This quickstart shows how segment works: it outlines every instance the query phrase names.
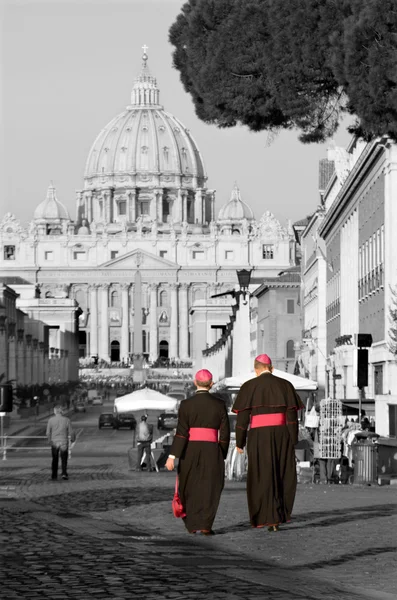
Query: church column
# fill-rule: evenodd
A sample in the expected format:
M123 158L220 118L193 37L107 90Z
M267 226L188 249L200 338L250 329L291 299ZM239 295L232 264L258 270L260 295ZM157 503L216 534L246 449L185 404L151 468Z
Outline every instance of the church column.
M76 222L80 222L82 217L83 205L83 195L82 191L76 191Z
M157 194L155 190L152 195L152 198L150 202L149 211L150 214L149 215L152 220L157 220Z
M107 222L111 223L114 222L114 208L113 204L114 192L113 188L109 188L108 193L108 199L109 197L108 203L109 209L108 207L109 213L109 221Z
M185 360L188 359L188 336L189 332L188 327L188 284L184 283L180 286L179 292L180 308L179 314L180 313L179 341L179 348L180 350L179 355L181 360Z
M156 204L156 208L157 218L160 224L161 223L163 222L163 190L164 189L160 188L155 190Z
M194 219L195 223L202 223L202 191L203 190L199 189L195 191L195 200L194 215Z
M121 284L121 297L122 319L121 335L120 356L120 360L127 360L129 355L129 284Z
M100 284L99 288L100 290L101 323L100 335L99 344L99 357L107 361L109 360L109 337L108 314L108 284Z
M211 206L211 221L215 221L215 195L212 191L211 196L211 200L210 198Z
M92 284L90 287L90 355L93 356L98 354L98 295L97 297L98 284Z
M109 222L109 218L108 199L108 192L104 190L102 191L103 205L103 219L104 223L108 223Z
M187 192L184 190L180 190L181 199L182 209L182 221L184 222L188 222L187 203Z
M133 223L136 221L136 189L134 189L129 191L128 195L129 201L129 214L129 221Z
M177 218L177 222L182 222L187 220L184 216L183 203L183 197L181 191L181 189L178 189L177 197L176 202L177 205L176 210Z
M87 208L86 219L87 219L89 223L91 223L93 219L92 202L92 191L90 191L86 193L87 203Z
M173 283L170 287L171 292L170 295L171 316L170 333L170 337L169 356L170 360L178 358L178 289L179 283Z
M158 357L158 334L157 311L157 284L153 283L150 286L150 352L149 361L155 361Z

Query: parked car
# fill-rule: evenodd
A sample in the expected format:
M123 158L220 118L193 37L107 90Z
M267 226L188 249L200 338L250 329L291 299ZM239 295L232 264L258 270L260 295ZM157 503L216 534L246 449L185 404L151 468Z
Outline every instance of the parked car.
M103 404L103 400L102 396L97 396L92 399L92 404L95 405L101 405Z
M137 423L135 417L132 413L126 412L125 413L115 414L114 417L114 425L115 429L118 429L123 427L127 427L132 430L135 430L136 428Z
M160 430L165 430L172 429L176 428L178 419L178 417L177 413L167 412L169 413L163 413L158 416L157 429Z
M77 401L74 407L74 411L77 412L86 412L86 406L84 402L85 401L80 400L78 401Z
M115 421L113 413L102 413L99 417L98 426L100 430L103 427L109 427L113 428L114 426Z

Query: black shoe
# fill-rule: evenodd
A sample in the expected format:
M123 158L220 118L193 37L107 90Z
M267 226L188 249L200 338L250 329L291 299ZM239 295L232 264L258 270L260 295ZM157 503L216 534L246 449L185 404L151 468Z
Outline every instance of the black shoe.
M272 525L274 526L269 526L268 529L269 532L278 532L279 530L279 526L277 525Z
M67 474L62 474L62 479L64 480L68 480L69 479Z
M56 481L57 480L57 476L52 476L51 479L52 481Z

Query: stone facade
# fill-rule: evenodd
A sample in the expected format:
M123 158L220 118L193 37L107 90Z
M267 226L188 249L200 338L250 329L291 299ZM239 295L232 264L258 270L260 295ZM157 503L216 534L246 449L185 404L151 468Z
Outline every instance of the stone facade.
M323 317L323 311L317 311L317 320L311 313L310 289L314 286L313 264L316 263L318 282L326 260L326 287L318 285L317 297L325 300L326 339L326 373L325 392L355 407L359 407L359 390L357 386L357 334L371 334L373 342L369 352L368 386L363 389L362 404L368 415L375 412L377 432L383 435L395 435L397 420L397 363L395 355L390 351L390 309L393 305L392 291L397 285L397 239L395 234L397 181L397 147L385 137L366 144L353 139L346 151L336 153L335 171L324 192L324 201L321 214L315 214L302 236L302 252L311 255L311 231L315 228L323 246L315 261L302 263L304 310L304 340L310 338L310 321L318 328ZM325 363L320 358L324 345L313 344L316 364ZM300 359L304 362L307 357L302 349ZM308 369L308 375L314 378L314 373Z
M57 198L54 187L50 185L46 199L36 208L32 222L25 229L12 214L7 214L0 223L0 273L18 276L38 285L43 299L75 299L83 311L80 317L80 356L97 356L107 361L129 360L133 351L136 319L142 319L142 346L144 355L154 362L159 357L192 361L205 347L215 342L220 331L211 326L227 324L231 312L230 299L211 299L213 295L237 286L236 269L255 269L253 280L258 282L295 264L295 239L292 231L282 226L268 210L256 221L251 209L242 199L236 184L229 199L215 216L215 192L206 187L207 177L201 155L191 133L159 104L159 90L147 67L147 55L144 53L142 69L134 84L130 105L101 131L90 150L86 165L83 189L77 192L75 221L70 218L66 209ZM137 271L141 274L141 315L134 314Z
M77 329L78 308L72 299L42 299L38 297L33 285L21 284L10 278L0 279L0 375L4 374L4 381L11 380L14 385L31 385L47 383L59 383L78 380L78 340ZM4 282L8 280L8 285Z
M296 365L296 348L300 346L301 332L300 279L299 267L281 274L280 277L266 278L262 284L253 294L257 301L257 316L256 321L257 335L256 354L266 353L272 358L272 362L275 368L293 373Z

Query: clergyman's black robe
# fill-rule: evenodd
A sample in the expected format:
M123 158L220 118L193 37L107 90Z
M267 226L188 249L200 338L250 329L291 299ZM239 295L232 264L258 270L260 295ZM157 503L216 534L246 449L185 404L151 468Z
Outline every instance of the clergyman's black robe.
M230 430L229 421L225 404L222 399L205 391L198 391L195 395L181 402L178 415L178 424L170 453L179 458L178 472L179 478L179 492L186 514L184 521L185 525L189 532L201 530L211 530L215 518L224 484L224 461L227 456L230 437ZM191 428L213 428L219 430L219 442L189 441L189 430Z
M237 414L236 431L236 446L243 449L247 443L248 462L247 485L248 506L251 524L255 527L276 525L290 520L296 492L297 479L294 447L298 440L298 431L297 412L304 406L291 383L268 372L264 373L244 383L239 392L232 409ZM284 413L286 417L286 425L258 427L248 429L252 415Z

